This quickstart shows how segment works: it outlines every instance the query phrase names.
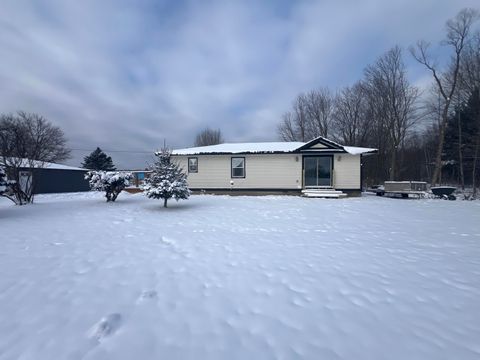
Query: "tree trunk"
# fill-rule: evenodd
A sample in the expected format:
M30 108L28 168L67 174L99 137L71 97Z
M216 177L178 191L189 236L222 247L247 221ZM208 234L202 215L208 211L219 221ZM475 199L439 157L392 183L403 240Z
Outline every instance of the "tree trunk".
M425 159L425 165L426 179L430 178L431 180L430 173L430 159L427 153L427 150L425 146L423 146L423 148Z
M473 191L472 198L475 199L476 195L476 167L478 159L479 154L480 142L480 128L477 137L475 147L474 157L473 161L472 174L472 181Z
M460 180L463 192L465 190L464 169L463 163L462 146L463 145L462 140L462 129L461 122L460 111L458 111L458 137L459 135L458 144L458 148L459 164L459 168Z
M389 180L394 181L396 177L396 146L394 146L392 150L392 152L390 162L390 173Z
M435 166L432 178L431 185L435 185L440 182L441 177L442 163L442 157L446 127L448 118L448 114L449 102L447 102L444 108L442 115L442 122L439 131L440 131L439 136L439 141L436 154L435 162Z
M167 208L167 203L168 199L166 197L164 200L164 207Z

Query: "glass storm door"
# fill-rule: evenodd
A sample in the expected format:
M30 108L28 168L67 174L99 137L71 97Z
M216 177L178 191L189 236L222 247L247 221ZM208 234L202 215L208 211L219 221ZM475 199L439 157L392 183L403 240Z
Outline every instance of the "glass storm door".
M304 187L328 187L332 186L331 180L332 168L332 158L329 156L322 156L316 157L310 156L312 157L304 157Z

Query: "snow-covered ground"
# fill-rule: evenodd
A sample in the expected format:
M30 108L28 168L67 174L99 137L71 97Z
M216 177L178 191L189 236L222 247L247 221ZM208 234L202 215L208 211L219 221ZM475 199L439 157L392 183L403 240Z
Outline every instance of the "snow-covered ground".
M163 209L160 201L149 200L139 195L121 194L116 203L105 203L101 193L37 196L37 204L16 208L3 198L0 202L0 359L44 360L77 359L310 359L480 359L480 202L429 200L405 200L371 197L340 200L309 199L294 197L252 197L194 196L188 201L172 203L170 209Z

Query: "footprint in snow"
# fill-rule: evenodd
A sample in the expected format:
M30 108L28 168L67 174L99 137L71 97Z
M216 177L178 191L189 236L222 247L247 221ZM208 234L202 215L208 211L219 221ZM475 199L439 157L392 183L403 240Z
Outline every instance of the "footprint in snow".
M104 317L98 322L93 326L90 329L87 334L89 338L93 339L100 342L105 338L114 334L120 327L122 322L122 318L121 314L117 313L113 313Z
M178 242L174 239L169 238L164 236L161 236L160 241L168 248L174 253L188 259L192 258L192 254L187 251L186 251L179 246Z
M172 239L162 236L161 239L161 240L164 244L171 245L175 245L175 241Z
M137 300L137 303L141 303L149 300L153 300L158 298L158 294L157 291L153 290L146 290L142 292Z

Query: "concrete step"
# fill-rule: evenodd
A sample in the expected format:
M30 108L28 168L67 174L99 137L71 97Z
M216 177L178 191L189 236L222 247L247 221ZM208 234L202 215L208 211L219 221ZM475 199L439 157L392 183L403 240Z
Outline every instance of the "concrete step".
M303 189L302 192L319 193L341 193L343 192L338 190L327 188L329 189Z
M341 191L340 191L333 189L304 189L306 190L302 190L302 195L306 197L327 198L342 198L347 196L347 194L346 194Z
M307 194L303 194L304 197L315 198L342 198L347 197L347 194L311 194L305 193Z

